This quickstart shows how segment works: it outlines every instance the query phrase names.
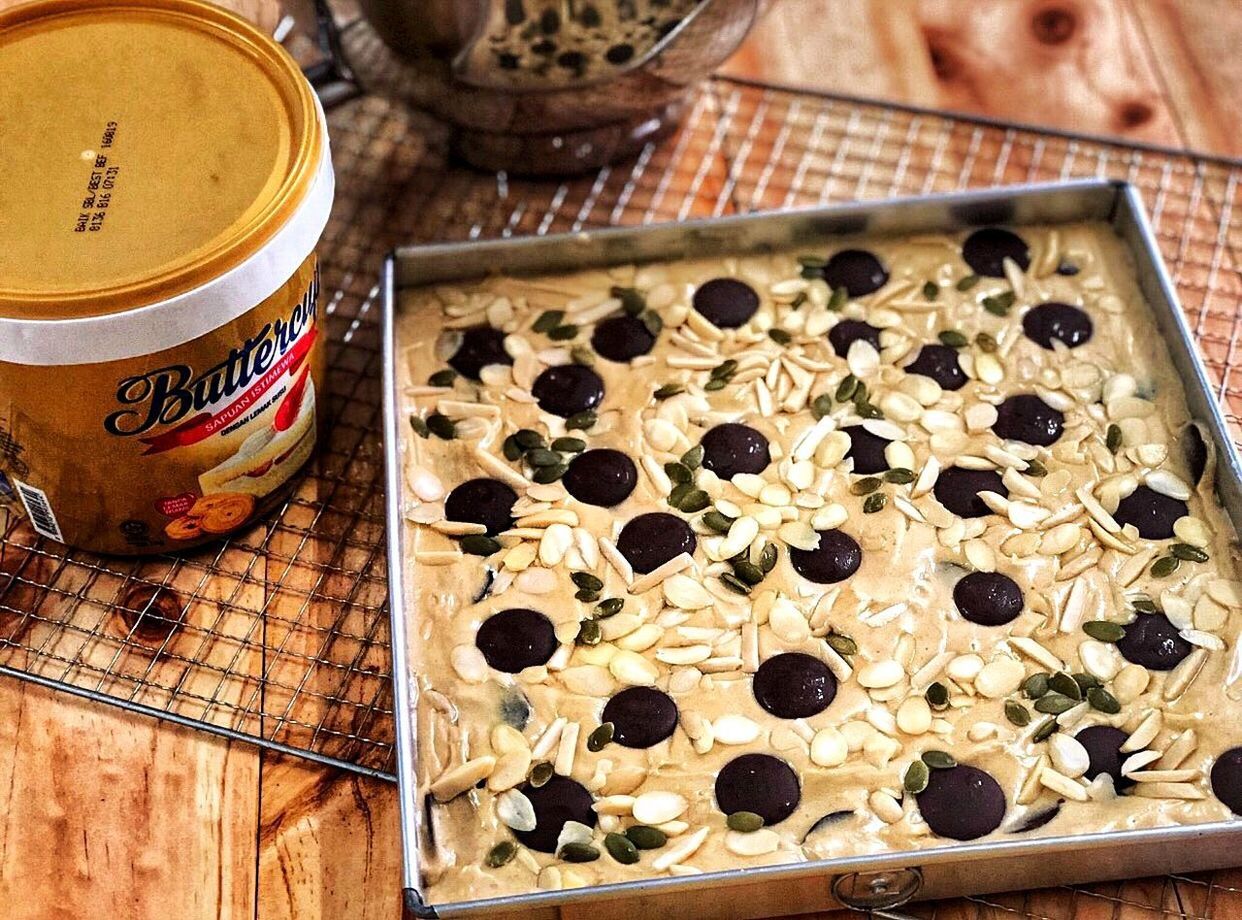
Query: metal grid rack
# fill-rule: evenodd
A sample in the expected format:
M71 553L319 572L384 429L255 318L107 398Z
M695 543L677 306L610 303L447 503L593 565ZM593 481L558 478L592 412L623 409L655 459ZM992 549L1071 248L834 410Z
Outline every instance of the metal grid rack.
M716 79L702 89L682 129L628 163L560 183L482 175L451 164L445 129L374 95L335 108L330 117L339 198L320 248L330 348L329 429L319 459L278 514L238 538L197 553L146 560L105 559L47 543L17 521L0 522L0 672L340 766L391 779L394 763L382 518L377 273L384 254L398 243L565 231L982 186L1089 176L1125 178L1143 190L1166 258L1236 435L1242 413L1242 222L1232 218L1242 205L1242 164L846 99ZM166 588L179 626L169 635L146 628L159 620L132 599L140 586Z

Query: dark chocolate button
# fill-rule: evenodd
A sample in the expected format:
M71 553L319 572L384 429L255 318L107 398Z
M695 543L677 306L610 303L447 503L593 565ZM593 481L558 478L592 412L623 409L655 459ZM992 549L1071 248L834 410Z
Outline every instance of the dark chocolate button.
M889 279L889 273L879 259L871 251L850 249L838 252L829 259L823 270L824 279L831 289L845 288L851 298L861 297L879 290Z
M495 613L481 624L476 635L476 643L491 668L508 673L517 673L527 668L545 664L552 656L558 645L552 622L543 614L533 610L521 608L512 608Z
M753 677L752 688L756 700L763 709L780 718L789 719L806 718L822 712L836 698L837 682L830 669L819 659L803 653L793 652L775 655L762 663Z
M591 449L572 459L561 481L569 494L584 503L602 507L611 507L621 503L631 494L637 483L637 471L634 463L625 453L611 449Z
M1006 809L1005 795L997 781L988 773L976 767L961 764L947 769L931 769L926 789L917 795L918 809L932 831L940 836L959 841L973 840L991 833L1002 823Z
M754 289L744 282L729 278L717 278L700 285L693 295L693 306L703 316L719 328L737 328L748 322L758 309L760 301Z
M485 525L488 536L494 536L510 528L513 522L512 509L518 497L513 489L501 481L490 478L476 478L463 483L452 490L445 501L445 515L447 520Z
M565 418L598 406L604 397L604 385L602 379L592 369L576 364L549 367L537 377L531 390L541 409L552 414Z
M1208 454L1207 446L1197 425L1189 422L1182 430L1181 443L1183 455L1185 459L1192 484L1199 485L1207 466Z
M1163 613L1149 614L1138 614L1134 622L1125 627L1125 636L1116 642L1117 649L1129 661L1155 671L1170 671L1191 653L1193 646L1180 635L1177 627L1173 625Z
M538 787L526 783L518 788L530 801L535 813L536 825L532 831L514 831L515 837L526 846L539 852L555 853L558 839L566 822L573 821L594 828L598 819L593 808L593 798L586 788L570 778L555 774L543 785Z
M929 344L922 347L916 359L905 367L905 371L910 374L918 374L931 378L945 390L956 391L966 384L967 378L961 367L957 350L945 345Z
M1087 750L1090 765L1084 774L1089 781L1102 774L1107 774L1112 777L1115 789L1120 791L1134 785L1135 781L1123 776L1121 772L1121 765L1126 756L1121 753L1120 749L1130 736L1119 728L1103 725L1095 725L1083 729L1075 735L1076 740Z
M954 588L953 595L956 606L963 617L970 622L986 626L999 626L1009 623L1019 616L1023 608L1023 594L1015 581L1007 576L994 572L972 572L960 579Z
M1008 489L1003 483L1000 474L992 470L972 470L954 466L943 470L937 478L934 488L935 497L952 513L965 518L984 517L992 512L979 496L982 491L994 492L1004 497L1008 497Z
M1164 540L1174 537L1173 527L1176 520L1188 514L1187 502L1161 494L1144 485L1140 485L1135 491L1121 500L1113 517L1120 525L1133 524L1138 530L1141 537L1150 540Z
M1235 747L1224 752L1217 758L1211 771L1210 777L1213 794L1235 814L1242 815L1242 747Z
M614 727L613 740L624 747L635 749L649 748L671 736L678 722L678 710L674 701L660 690L648 687L632 687L621 691L610 699L603 710L602 721L612 723Z
M1006 831L1012 833L1028 833L1045 826L1058 816L1062 808L1062 802L1058 801L1053 804L1037 810L1029 811Z
M1003 262L1006 257L1012 259L1024 273L1030 266L1030 254L1026 243L1020 236L1008 230L993 227L976 230L967 237L962 246L963 259L977 275L1000 278L1004 276Z
M768 826L777 824L789 817L797 808L800 801L800 782L794 769L782 759L767 754L742 754L721 768L714 785L718 807L726 814L747 811L760 815Z
M851 537L837 529L817 531L820 538L819 546L812 550L790 549L789 554L794 569L805 578L815 583L830 584L842 581L854 574L861 565L862 557L861 546Z
M884 451L888 444L892 443L889 439L873 434L861 425L846 427L842 429L850 439L851 445L844 457L853 459L853 473L866 475L886 471L889 467Z
M591 341L596 352L608 360L624 363L650 352L654 346L656 338L641 319L627 314L606 319L597 325Z
M448 360L448 364L461 375L472 380L478 380L481 369L485 366L492 364L512 365L513 360L504 349L505 333L486 325L470 327L464 331L462 342L454 355Z
M743 424L725 423L714 427L704 434L701 443L704 450L703 466L724 480L741 473L760 474L770 463L769 443L766 437L756 430Z
M1007 398L997 408L998 417L991 429L1001 438L1019 441L1038 446L1047 446L1056 442L1063 432L1064 416L1062 412L1046 404L1039 396L1032 394L1021 394Z
M828 335L829 341L837 355L843 358L847 356L850 347L856 340L863 340L869 342L876 350L880 352L880 329L862 321L846 319L839 322L829 330Z
M617 549L631 565L635 573L646 574L683 553L693 553L697 544L696 537L687 523L674 515L662 512L653 512L636 517L624 525L617 541Z
M1093 331L1092 321L1086 312L1075 306L1058 302L1048 302L1032 308L1023 316L1023 328L1026 336L1044 348L1051 350L1053 340L1059 341L1071 348L1084 344L1091 339Z

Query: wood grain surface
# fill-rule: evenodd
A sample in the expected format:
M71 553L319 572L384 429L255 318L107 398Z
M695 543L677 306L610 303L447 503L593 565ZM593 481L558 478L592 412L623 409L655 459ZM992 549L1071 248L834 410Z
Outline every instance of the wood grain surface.
M8 679L0 679L0 915L11 920L67 920L90 917L130 920L394 920L399 916L400 852L395 787L150 721ZM1242 5L1235 0L777 0L771 14L724 69L732 75L979 113L996 117L1242 156L1242 134L1234 125L1242 109ZM1139 920L1166 906L1191 916L1242 917L1242 901L1235 892L1217 889L1208 901L1200 886L1129 882L1120 901L1118 885L1095 886L1100 901L1050 895L1001 897L995 909L957 902L937 909L937 918L1001 916L1018 907L1047 916ZM234 4L271 27L277 16L272 0L234 0Z

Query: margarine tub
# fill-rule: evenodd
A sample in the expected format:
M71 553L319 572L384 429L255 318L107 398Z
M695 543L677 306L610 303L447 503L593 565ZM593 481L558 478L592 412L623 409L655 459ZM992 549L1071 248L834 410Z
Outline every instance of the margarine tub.
M233 14L190 0L51 0L0 12L0 390L0 501L28 517L31 527L52 540L104 553L145 553L186 548L249 525L280 498L314 450L322 399L324 338L315 247L329 216L334 184L323 112L293 60L267 36Z

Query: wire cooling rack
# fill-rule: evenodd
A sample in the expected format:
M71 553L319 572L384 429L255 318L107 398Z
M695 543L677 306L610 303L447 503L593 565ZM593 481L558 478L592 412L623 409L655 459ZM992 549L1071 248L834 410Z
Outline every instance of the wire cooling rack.
M1236 434L1242 403L1239 304L1242 300L1242 223L1231 219L1241 205L1242 164L840 98L795 92L720 78L704 86L680 131L626 163L566 182L531 181L484 175L451 164L445 130L377 96L363 96L335 109L329 117L338 182L337 203L321 245L323 295L331 341L327 432L319 457L285 506L265 523L223 544L196 553L144 560L107 559L49 544L18 521L0 522L0 672L331 764L391 778L394 770L381 482L377 274L384 254L398 243L556 232L606 225L643 223L981 186L1101 175L1127 179L1141 188L1211 374Z

